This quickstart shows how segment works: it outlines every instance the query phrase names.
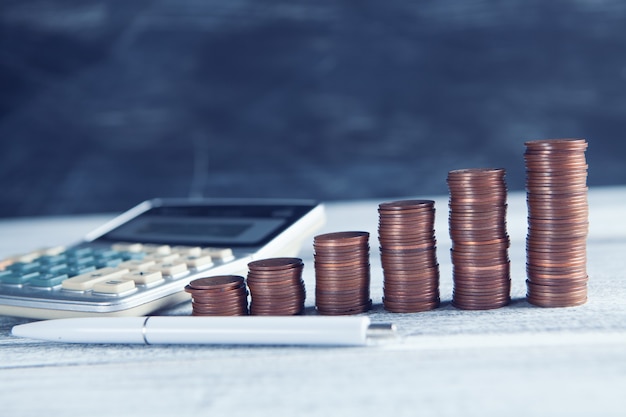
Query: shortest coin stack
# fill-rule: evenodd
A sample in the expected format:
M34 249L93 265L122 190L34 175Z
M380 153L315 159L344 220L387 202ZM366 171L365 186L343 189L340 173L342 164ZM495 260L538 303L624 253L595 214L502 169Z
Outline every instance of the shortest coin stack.
M403 200L379 204L379 236L381 259L384 275L383 302L385 309L391 312L404 313L425 311L434 309L440 305L439 290L439 267L436 255L436 241L434 233L435 211L433 200Z
M316 307L319 314L326 315L346 315L362 313L368 311L372 305L370 295L369 232L349 231L319 235L314 238L316 289Z
M247 292L243 276L234 275L225 275L197 279L192 281L185 287L185 291L191 294L192 298L192 315L197 316L239 316L248 314Z
M284 258L272 258L255 261L248 263L249 271L247 277L247 283L250 290L251 300L250 315L296 315L303 313L306 294L302 273L304 265L300 258L282 257Z

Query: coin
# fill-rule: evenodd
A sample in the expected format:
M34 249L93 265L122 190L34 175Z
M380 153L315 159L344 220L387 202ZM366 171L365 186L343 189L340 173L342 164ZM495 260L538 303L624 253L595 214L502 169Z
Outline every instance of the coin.
M393 313L409 313L422 312L432 310L440 306L440 299L432 299L424 301L419 300L415 301L393 301L386 297L383 297L383 305L386 310Z

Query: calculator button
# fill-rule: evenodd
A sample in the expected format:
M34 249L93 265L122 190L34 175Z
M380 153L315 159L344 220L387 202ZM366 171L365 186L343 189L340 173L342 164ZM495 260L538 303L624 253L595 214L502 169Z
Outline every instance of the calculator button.
M68 279L68 274L48 273L32 279L28 283L30 286L46 288L51 288L60 285L64 280Z
M14 257L14 261L16 262L25 263L29 263L40 257L41 255L39 251L35 251L30 253L21 255Z
M131 260L125 261L119 264L118 267L127 268L132 271L133 270L137 270L141 271L146 270L157 263L153 260L149 259L144 259L142 260Z
M178 253L182 256L200 256L202 252L202 248L200 247L182 246L174 246L171 248L173 253Z
M127 243L119 242L121 243L116 243L111 246L112 249L116 251L125 252L142 252L143 250L143 245L140 243Z
M93 253L93 249L89 247L80 247L78 248L74 248L70 249L65 252L68 257L75 258L80 258L88 256L91 256Z
M103 249L105 250L100 250L94 253L94 256L99 259L103 259L116 258L121 256L121 252L111 249Z
M156 282L164 280L162 274L160 271L132 271L128 274L124 275L119 279L124 280L130 280L139 285L139 284L143 285L150 284Z
M49 256L51 257L59 255L65 252L66 248L63 246L57 246L53 247L45 248L39 251L39 253L43 256Z
M143 244L143 251L149 254L152 254L167 255L171 253L171 247L168 245L146 244Z
M69 264L73 266L88 266L95 265L96 263L96 259L92 256L87 256L78 258L72 258L68 259L68 264Z
M116 279L124 275L130 271L128 269L112 268L104 268L89 273L76 276L63 281L62 288L69 290L80 291L84 291L92 289L94 285L98 283Z
M204 248L202 251L203 254L208 255L216 259L219 259L223 261L231 260L234 256L231 248Z
M98 259L95 261L95 265L97 268L112 267L116 267L123 262L123 258L110 258L108 259Z
M158 263L150 268L150 271L160 271L163 275L174 276L185 272L189 269L186 264L181 262L175 263L163 262L165 263Z
M43 265L51 265L64 264L67 260L67 256L64 254L60 254L56 255L46 255L41 257L37 259L37 262L41 263Z
M58 264L55 264L47 266L44 268L41 270L49 273L57 273L65 270L69 267L67 266L69 265L62 263Z
M153 260L157 263L171 263L179 259L182 256L178 253L173 253L169 254L153 254L149 255L144 259Z
M200 256L188 256L184 258L184 262L186 263L189 268L204 269L212 265L213 264L212 257L208 255L202 255Z
M106 281L97 283L93 287L93 292L96 292L110 294L119 294L127 292L135 288L135 282L131 280L113 279Z
M40 273L38 272L27 272L23 273L19 272L14 272L11 274L5 275L1 277L1 281L5 284L19 285L27 283L30 280L34 278L39 277Z
M37 262L30 262L26 263L22 262L17 262L7 267L7 269L13 271L17 273L22 273L33 272L37 271L41 268L41 264Z
M133 252L125 251L123 252L119 252L120 255L124 261L129 260L140 260L145 258L146 254L147 253L141 252Z
M89 273L90 272L96 271L96 267L93 265L83 266L85 265L79 266L81 265L67 265L69 266L65 269L60 271L66 273L67 273L68 276L72 277Z

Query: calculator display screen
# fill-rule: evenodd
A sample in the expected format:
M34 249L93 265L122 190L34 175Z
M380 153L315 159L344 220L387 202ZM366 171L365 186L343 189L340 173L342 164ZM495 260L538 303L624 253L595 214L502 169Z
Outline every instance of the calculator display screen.
M167 206L155 207L147 211L101 236L98 240L187 245L241 247L261 246L284 230L313 208L313 206L270 205L266 206L231 205L204 205L202 206Z

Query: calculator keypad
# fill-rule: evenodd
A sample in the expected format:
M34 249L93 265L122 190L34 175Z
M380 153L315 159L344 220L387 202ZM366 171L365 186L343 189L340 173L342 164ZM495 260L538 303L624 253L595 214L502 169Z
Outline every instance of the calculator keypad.
M14 288L52 290L73 293L87 293L113 295L122 295L133 292L138 286L145 287L158 285L168 279L177 279L212 266L215 259L225 263L233 258L233 251L227 248L209 248L131 243L118 243L106 248L97 248L89 246L82 246L66 249L61 247L53 248L14 257L0 261L0 284Z

